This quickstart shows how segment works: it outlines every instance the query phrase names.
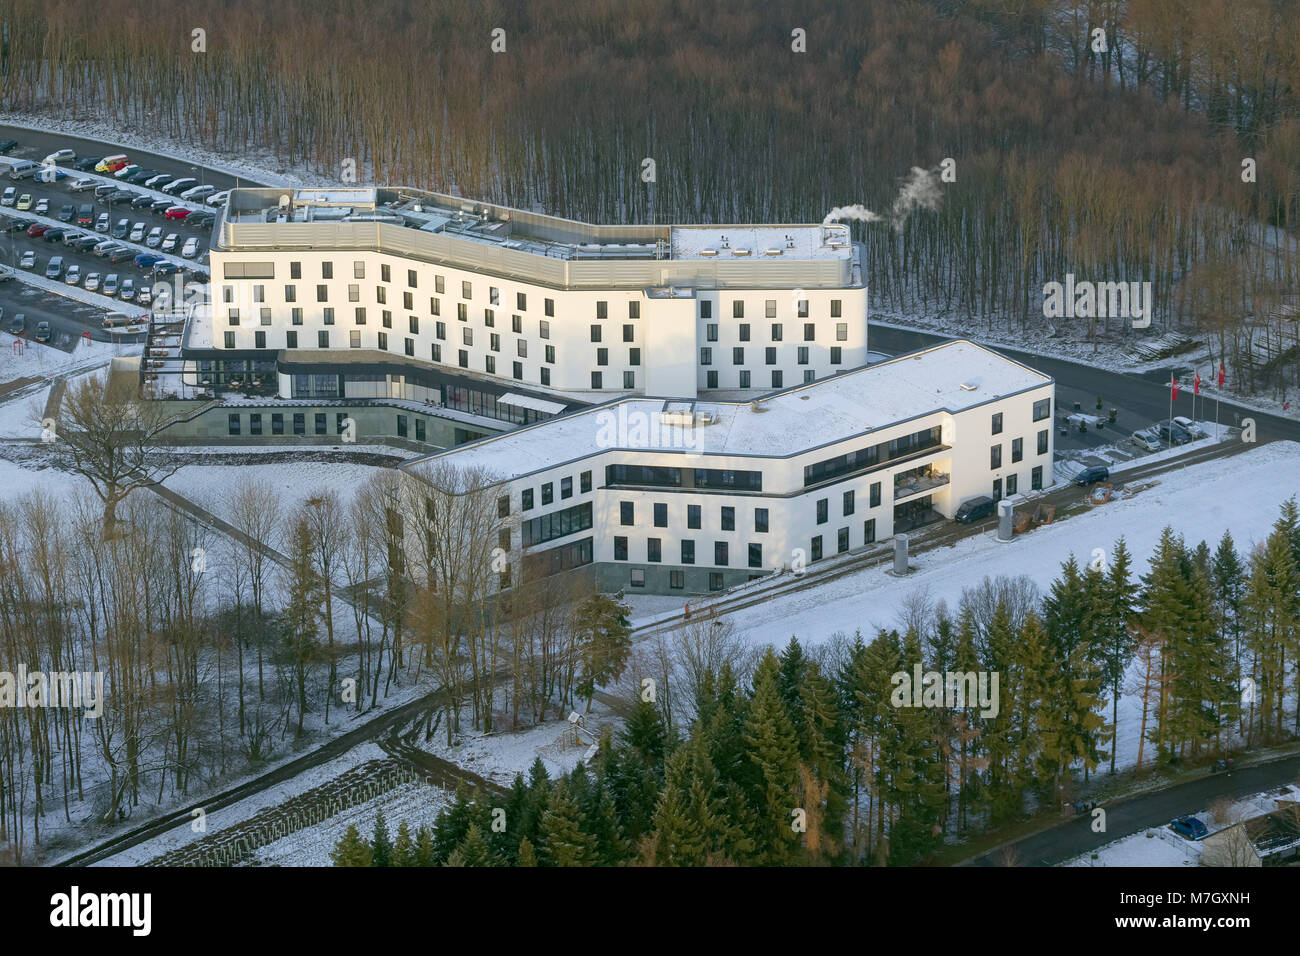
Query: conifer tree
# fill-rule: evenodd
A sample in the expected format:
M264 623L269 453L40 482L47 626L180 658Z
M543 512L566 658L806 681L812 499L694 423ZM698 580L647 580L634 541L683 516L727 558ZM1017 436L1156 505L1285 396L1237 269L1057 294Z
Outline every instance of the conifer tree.
M519 843L517 866L522 867L534 867L538 866L538 860L532 841L525 837Z
M566 782L561 780L551 789L550 798L541 821L542 857L549 866L591 866L597 862L596 840L587 830L587 825L580 808L569 792Z
M1134 653L1135 643L1130 625L1134 616L1138 590L1137 585L1132 579L1132 560L1124 538L1120 537L1113 547L1108 569L1106 587L1100 592L1094 592L1091 597L1101 607L1095 609L1095 633L1098 646L1099 678L1102 687L1109 692L1111 704L1110 749L1110 774L1116 773L1116 754L1118 747L1118 706L1122 691L1124 678Z
M380 809L377 813L371 845L372 857L372 865L378 867L386 867L392 865L392 845L384 813Z
M452 867L479 867L492 866L496 864L481 830L477 823L472 823L469 828L464 839L460 844L449 856L445 866Z
M744 729L744 738L749 765L750 797L757 819L757 829L754 834L757 861L764 864L786 864L794 859L798 836L791 826L794 812L799 806L798 785L798 755L794 729L779 689L779 662L769 647L756 668L748 713Z
M451 854L464 840L473 819L473 810L467 789L462 785L458 785L450 806L441 811L435 820L433 836L433 864L438 865L445 863Z
M1245 592L1245 569L1237 552L1230 532L1226 529L1216 549L1211 568L1211 578L1216 627L1221 641L1230 645L1232 649L1231 683L1237 690L1235 694L1238 730L1242 729L1241 721L1243 708L1241 699L1242 677L1242 604Z
M690 755L687 749L681 748L669 756L665 769L665 782L654 816L654 863L659 866L701 866L705 863L707 834L699 829L689 816L687 787L689 779Z
M331 853L331 859L335 867L368 867L372 865L371 848L361 837L355 824L350 824L344 835Z
M413 865L423 867L434 866L433 833L429 827L421 826L417 832L414 851L414 860Z
M408 824L404 819L399 825L396 837L393 844L391 865L403 867L416 865L415 854L415 846L410 833Z

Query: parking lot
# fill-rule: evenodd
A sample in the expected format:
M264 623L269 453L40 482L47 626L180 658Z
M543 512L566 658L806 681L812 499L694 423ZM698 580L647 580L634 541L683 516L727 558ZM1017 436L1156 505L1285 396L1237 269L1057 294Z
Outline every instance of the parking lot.
M206 260L213 226L165 217L165 208L176 207L211 213L220 212L200 201L187 202L140 184L115 183L112 174L75 170L65 160L58 166L60 178L50 183L38 176L14 180L0 173L0 196L10 186L15 190L0 208L0 265L14 269L15 280L0 282L0 331L8 336L13 315L26 314L24 338L32 339L38 322L49 321L52 333L49 345L69 350L84 330L101 340L111 337L103 328L103 314L121 304L151 307L151 301L138 301L136 293L161 281L173 284L176 279L167 272L177 272L184 281L207 281ZM109 202L105 195L96 196L95 190L73 191L71 185L81 179L93 179L98 186L112 184L158 203L158 207ZM75 267L77 298L38 288L30 277L45 277L52 257L62 257L57 278L60 289L73 289L67 281L70 267ZM47 147L20 144L2 158L40 162L48 154ZM114 239L121 248L114 262L88 248L92 237L101 240ZM184 164L161 161L149 168L180 177L195 178ZM47 242L47 235L29 235L44 228L65 230L65 234ZM83 206L90 206L91 225L76 223ZM142 253L159 257L159 262L136 265L136 257ZM96 230L95 222L107 215L107 231ZM192 257L182 255L187 240L193 240ZM115 340L134 341L141 337L112 334ZM96 276L94 291L86 291L87 277ZM174 247L162 250L163 241L174 235ZM106 282L115 287L113 297L104 296ZM80 247L65 241L82 240Z

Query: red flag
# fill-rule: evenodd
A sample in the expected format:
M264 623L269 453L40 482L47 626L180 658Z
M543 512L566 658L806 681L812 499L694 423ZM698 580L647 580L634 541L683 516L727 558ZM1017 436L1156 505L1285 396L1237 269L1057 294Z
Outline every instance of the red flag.
M1194 382L1194 394L1198 395L1201 381L1198 370L1195 375Z
M1221 360L1219 367L1218 376L1218 385L1221 389L1224 384L1225 378L1225 368Z
M1176 379L1171 374L1171 401L1176 401L1178 393L1178 387Z

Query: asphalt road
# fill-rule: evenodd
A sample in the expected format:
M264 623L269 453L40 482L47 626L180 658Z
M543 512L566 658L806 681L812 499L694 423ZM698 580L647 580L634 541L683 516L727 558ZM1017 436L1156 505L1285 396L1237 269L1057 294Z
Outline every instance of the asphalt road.
M1217 796L1241 798L1292 783L1300 776L1300 754L1225 773L1211 775L1102 806L1106 811L1106 833L1092 833L1092 815L1085 813L1068 822L1026 837L976 858L969 864L980 866L996 866L1009 849L1014 851L1020 865L1037 866L1055 865L1096 849L1115 840L1153 828L1165 827L1172 819L1206 808Z

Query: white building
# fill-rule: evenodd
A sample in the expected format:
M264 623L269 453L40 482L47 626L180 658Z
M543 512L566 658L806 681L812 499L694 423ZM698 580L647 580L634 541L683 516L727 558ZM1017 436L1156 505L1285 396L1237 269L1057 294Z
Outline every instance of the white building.
M861 246L852 243L845 225L594 225L412 189L241 189L233 191L214 229L211 253L212 303L192 318L183 343L188 388L274 375L281 399L388 398L422 401L444 397L447 380L481 381L587 403L625 394L690 398L713 391L762 393L823 378L867 362L867 299Z
M977 496L1002 497L1051 485L1053 379L969 341L959 340L747 402L624 398L408 463L417 472L422 461L443 460L489 473L499 481L498 513L509 518L513 563L523 565L525 578L593 565L601 586L661 593L715 591L774 570L868 547L903 530L953 515L962 502Z

